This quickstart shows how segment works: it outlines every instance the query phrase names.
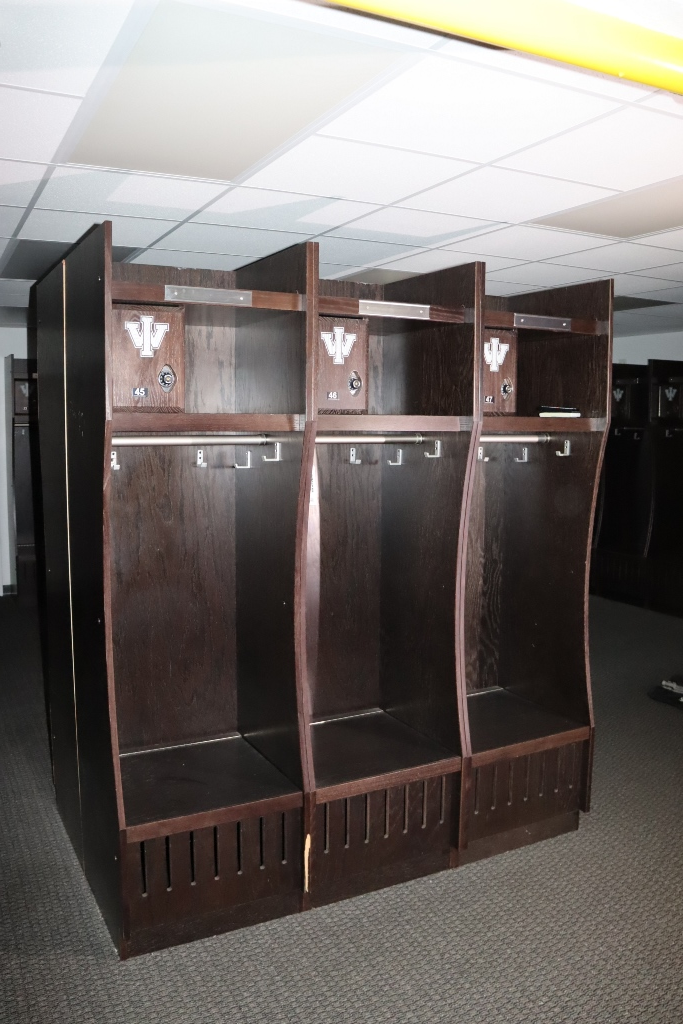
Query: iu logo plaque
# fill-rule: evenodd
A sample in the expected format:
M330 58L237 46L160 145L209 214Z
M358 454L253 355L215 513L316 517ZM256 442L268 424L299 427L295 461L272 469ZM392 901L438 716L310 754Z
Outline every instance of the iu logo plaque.
M140 315L138 320L127 321L123 324L135 348L139 350L141 358L152 358L160 346L171 324L165 322L155 322L154 316L146 315Z
M365 413L368 409L368 321L363 319L329 317L320 317L318 409L323 413Z
M510 348L509 344L501 343L499 337L492 337L489 342L484 343L484 358L492 373L497 373L502 365Z
M113 409L133 411L184 411L184 307L143 305L115 305L112 312Z

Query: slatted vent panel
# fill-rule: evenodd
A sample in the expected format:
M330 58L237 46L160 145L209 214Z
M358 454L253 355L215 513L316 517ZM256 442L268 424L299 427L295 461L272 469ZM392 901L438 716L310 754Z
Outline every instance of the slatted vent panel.
M143 928L204 914L301 889L303 885L302 821L300 808L206 828L127 844L124 857L125 883L131 930Z
M578 809L580 805L582 771L585 743L576 743L534 754L501 761L474 769L469 797L468 836L471 841Z
M349 876L372 872L376 873L402 862L416 860L426 856L443 857L442 867L446 867L453 829L453 811L454 793L458 787L459 776L446 775L321 804L316 807L315 827L312 850L312 891L338 887L342 892Z

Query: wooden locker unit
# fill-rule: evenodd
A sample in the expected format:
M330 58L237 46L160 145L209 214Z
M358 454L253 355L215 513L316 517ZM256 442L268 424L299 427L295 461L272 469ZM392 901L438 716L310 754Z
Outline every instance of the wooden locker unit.
M305 727L309 730L314 790L310 813L311 852L308 875L309 905L317 905L445 868L452 863L458 839L462 745L459 726L460 642L459 560L468 467L473 455L474 418L478 413L478 366L484 266L473 264L382 287L325 281L320 282L321 330L329 332L337 310L347 331L350 315L369 316L366 415L319 415L311 508L307 534L306 608L309 660L306 680ZM320 380L325 380L330 353L321 348Z
M464 863L578 826L579 809L588 810L593 726L587 646L587 578L593 514L609 413L609 373L611 362L611 281L487 301L486 328L517 328L517 415L484 416L471 482L465 595L467 747L463 770L463 798L460 859ZM577 406L581 418L539 417L541 406Z
M309 317L316 317L317 248L301 245L233 274L111 264L111 225L95 226L36 288L41 417L42 461L48 579L48 668L57 802L106 921L123 957L299 910L303 893L303 782L298 724L295 572L302 491L303 428L312 393L306 382ZM134 309L163 323L173 319L184 297L185 334L163 338L153 359L113 327ZM126 409L137 358L155 377L168 362L176 375L172 410ZM124 396L113 411L112 394Z
M650 461L651 511L647 545L648 605L656 610L677 615L683 615L683 544L680 515L683 490L683 361L651 360L648 365L650 401L650 421L647 433L647 443Z
M651 529L653 494L652 436L648 429L649 391L650 384L647 365L630 365L614 364L612 381L612 418L607 441L596 514L591 569L591 592L610 598L646 605L649 599L649 580L647 554Z

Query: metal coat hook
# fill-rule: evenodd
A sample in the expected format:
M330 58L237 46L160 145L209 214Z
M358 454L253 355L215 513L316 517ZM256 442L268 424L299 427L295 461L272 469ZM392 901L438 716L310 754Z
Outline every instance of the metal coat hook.
M484 456L484 447L479 445L477 456L478 461L487 462L489 461L489 457Z
M196 460L196 466L199 468L207 468L208 464L204 458L204 449L199 448L201 449L197 449Z
M361 465L361 459L357 457L357 451L356 447L350 447L350 464L355 465Z
M424 454L426 458L430 458L434 459L442 457L442 443L440 439L436 439L434 442L434 453L425 452Z
M529 461L528 456L528 448L523 446L522 450L522 454L521 458L515 457L514 461L520 463L526 463Z
M403 451L401 448L397 448L396 458L395 462L390 459L387 460L387 464L390 466L401 466L403 463Z
M252 468L251 453L250 449L247 452L247 460L245 464L241 465L235 462L234 467L236 469L247 469Z
M275 452L274 457L268 457L265 455L262 456L262 461L267 462L282 462L282 457L281 453L282 447L281 442L277 441L273 443Z
M121 468L117 458L117 453L114 449L111 452L111 469L117 472Z
M556 450L555 454L559 457L569 457L571 454L571 443L569 439L565 439L563 446L563 451Z

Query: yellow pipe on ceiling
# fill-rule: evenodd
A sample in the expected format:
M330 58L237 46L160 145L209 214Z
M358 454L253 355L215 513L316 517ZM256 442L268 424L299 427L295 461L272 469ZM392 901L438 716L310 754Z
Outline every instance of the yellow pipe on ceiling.
M344 0L340 3L323 0L324 5L362 12L416 27L529 53L673 92L683 94L683 40L564 0Z

